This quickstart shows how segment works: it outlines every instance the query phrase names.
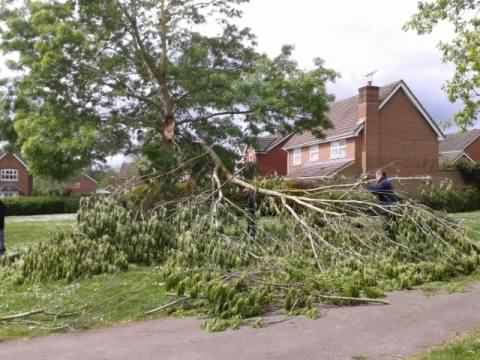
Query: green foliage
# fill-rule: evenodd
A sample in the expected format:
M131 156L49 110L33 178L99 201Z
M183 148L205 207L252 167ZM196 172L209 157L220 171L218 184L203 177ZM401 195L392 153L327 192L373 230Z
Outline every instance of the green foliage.
M451 184L445 183L438 186L432 186L422 189L419 196L419 201L424 204L435 210L445 211L450 213L474 211L476 210L480 210L480 189L474 187L470 187L462 190L454 189Z
M10 103L14 103L15 113L8 126L16 131L17 142L35 174L55 176L59 180L68 177L73 171L121 150L136 148L131 135L142 133L141 149L153 163L152 168L159 169L163 163L171 165L182 158L190 158L192 141L201 137L207 144L220 144L225 149L230 149L264 132L287 132L314 129L318 132L330 126L326 113L332 97L327 93L327 82L334 80L338 74L324 66L321 60L315 58L313 71L302 71L293 59L293 48L285 45L278 56L272 59L256 51L257 41L251 30L237 25L242 15L241 7L249 0L229 0L215 1L189 0L165 1L150 0L134 1L107 0L99 2L70 0L34 1L15 1L3 0L0 12L0 23L2 27L0 49L9 54L18 54L18 60L9 61L10 68L17 71L18 79L8 81ZM207 25L214 25L215 33L207 36L202 30ZM175 147L167 134L174 130ZM163 141L169 144L167 150L158 144Z
M17 197L13 198L5 198L3 201L7 207L8 216L37 215L75 213L78 211L79 207L80 198L74 197Z
M461 174L463 178L466 183L476 187L480 190L480 163L476 162L466 161L460 161L456 163L456 167Z
M126 270L130 263L147 265L160 262L166 255L167 251L175 245L175 239L172 226L162 220L164 213L159 212L146 217L134 210L129 210L109 198L101 199L83 198L81 208L78 214L78 226L69 231L57 233L51 241L39 243L28 249L18 264L18 281L35 280L39 281L64 279L71 281L83 277Z
M431 33L439 24L446 22L451 24L456 36L449 42L442 42L438 45L443 55L443 61L454 64L456 70L453 79L447 82L446 89L449 98L452 102L463 101L464 109L456 115L456 122L463 128L473 125L478 116L480 109L479 89L480 85L480 20L478 16L480 5L478 0L425 0L418 3L418 11L406 25L405 29L414 30L421 34Z

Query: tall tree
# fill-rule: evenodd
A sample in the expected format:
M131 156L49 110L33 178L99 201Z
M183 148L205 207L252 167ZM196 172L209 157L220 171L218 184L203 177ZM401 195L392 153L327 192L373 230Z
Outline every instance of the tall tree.
M418 11L404 27L408 30L415 30L420 34L431 33L442 21L452 24L456 36L449 42L440 42L439 47L442 52L444 61L455 65L456 69L453 79L447 82L446 87L449 98L452 102L459 100L463 101L464 107L462 111L457 114L455 119L458 125L463 128L473 125L480 112L480 20L478 16L480 9L480 0L432 0L428 1L420 1L418 5Z
M48 169L52 160L65 165L57 177L67 177L73 168L128 147L133 134L140 130L143 135L143 146L147 154L170 154L173 162L184 150L197 148L189 145L199 137L209 144L231 144L263 132L287 132L331 126L325 115L332 97L327 94L326 83L335 79L338 74L324 67L322 60L316 59L313 71L302 71L292 57L292 47L286 45L274 60L256 51L256 40L250 29L235 25L242 15L241 6L249 0L108 0L98 1L76 0L22 1L3 0L0 20L3 25L1 49L7 53L19 53L19 60L10 63L11 68L24 74L14 88L17 101L15 125L23 155L34 165L34 170L41 173Z

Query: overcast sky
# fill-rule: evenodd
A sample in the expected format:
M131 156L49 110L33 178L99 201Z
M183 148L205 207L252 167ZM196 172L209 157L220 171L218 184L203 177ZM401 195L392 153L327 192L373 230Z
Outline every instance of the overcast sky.
M372 70L379 70L373 82L380 86L403 78L436 120L451 118L460 105L450 104L442 87L446 80L452 78L453 66L443 64L437 45L441 39L445 40L451 37L448 27L444 26L431 35L419 36L413 32L403 32L402 26L416 10L417 0L370 0L366 1L346 0L325 1L313 0L253 0L246 10L244 24L252 27L258 37L260 49L274 56L285 43L295 45L296 51L295 56L301 65L306 68L311 67L313 58L320 57L326 61L326 65L341 73L342 78L329 88L339 99L354 95L366 81L364 75Z
M303 68L311 68L314 57L321 57L326 61L326 65L341 73L342 78L330 87L331 92L339 99L356 94L358 88L366 83L364 74L374 70L378 70L373 83L380 86L401 79L405 80L436 121L451 118L460 105L450 104L441 86L453 75L452 66L441 63L441 54L436 45L441 39L448 40L451 36L447 26L428 36L419 36L412 32L407 33L402 30L402 26L416 10L417 0L370 0L366 1L348 0L323 1L317 0L253 0L245 8L245 16L241 23L252 28L258 37L260 50L274 56L278 53L283 44L292 44L296 47L295 57Z

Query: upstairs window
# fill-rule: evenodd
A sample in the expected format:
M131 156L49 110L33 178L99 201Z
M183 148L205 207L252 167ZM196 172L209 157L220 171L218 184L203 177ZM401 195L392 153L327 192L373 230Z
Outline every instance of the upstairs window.
M18 170L16 169L0 169L0 181L7 182L17 182L18 180Z
M293 152L293 165L298 166L296 165L301 165L302 161L302 153L301 149L295 149Z
M334 160L335 159L342 159L346 158L347 154L347 145L345 140L340 141L332 142L330 146L330 159Z
M309 160L312 161L318 161L319 157L319 149L318 145L314 145L316 146L311 146L309 149Z

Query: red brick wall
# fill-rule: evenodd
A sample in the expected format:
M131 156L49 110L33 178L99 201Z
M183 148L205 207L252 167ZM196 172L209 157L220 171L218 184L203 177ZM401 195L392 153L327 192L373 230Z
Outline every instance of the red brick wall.
M73 181L68 185L65 188L66 192L71 193L77 194L86 193L92 193L96 192L97 186L96 182L87 176L83 175Z
M465 151L469 157L470 156L473 160L480 162L480 138L478 138L470 145L469 145Z
M272 150L265 154L257 154L257 163L259 175L264 176L270 176L274 175L283 176L287 175L287 169L288 153L284 150L282 148L288 140L287 138L286 140L279 144Z
M387 166L386 171L393 176L410 176L434 174L438 171L439 151L439 147L438 136L408 98L404 92L399 90L380 112L380 131L381 135L380 146L380 164L382 167Z
M20 194L18 195L29 196L32 194L32 178L25 167L22 164L13 154L7 153L0 161L0 169L16 169L18 172L18 182L14 183L15 182L8 182L8 184L16 185Z

